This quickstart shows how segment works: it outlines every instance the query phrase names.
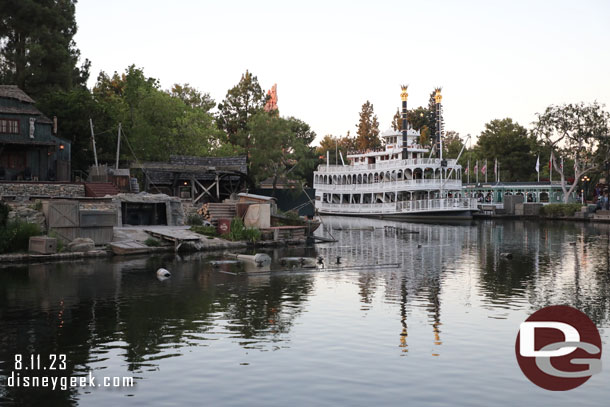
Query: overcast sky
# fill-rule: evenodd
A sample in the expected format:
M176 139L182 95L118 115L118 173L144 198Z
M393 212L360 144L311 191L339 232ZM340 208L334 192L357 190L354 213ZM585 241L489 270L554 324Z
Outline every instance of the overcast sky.
M311 125L321 139L324 134L344 135L348 129L354 134L361 105L367 100L372 102L383 130L389 127L392 117L400 103L400 84L409 84L409 107L424 106L433 87L442 85L446 129L476 136L491 119L510 117L526 127L550 104L597 100L610 106L610 1L518 1L352 0L348 1L184 0L79 0L76 9L78 31L75 40L83 56L92 60L91 86L100 70L122 72L131 64L144 68L145 74L159 79L164 89L175 83L189 83L220 102L246 69L254 73L265 90L278 83L278 104L281 115L298 117Z

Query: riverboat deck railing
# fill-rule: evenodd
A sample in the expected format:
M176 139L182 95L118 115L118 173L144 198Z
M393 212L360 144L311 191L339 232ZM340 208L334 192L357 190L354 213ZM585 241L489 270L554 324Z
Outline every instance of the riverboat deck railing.
M355 193L364 192L376 192L391 191L405 188L416 189L440 189L442 184L443 189L462 189L462 181L452 179L448 180L432 179L416 179L412 180L388 181L366 184L321 184L317 183L313 186L323 192L350 191Z
M417 158L419 159L395 160L391 160L383 162L378 162L374 164L369 164L339 165L332 165L320 164L316 170L320 173L354 172L373 170L390 169L394 168L398 169L407 166L420 166L425 165L440 166L441 160L437 158ZM453 159L447 159L447 166L450 167L457 165L457 160Z
M324 213L369 214L387 214L410 213L423 212L448 211L477 210L477 204L476 199L470 198L443 198L439 199L420 200L406 201L401 201L390 203L352 204L317 203L316 207Z

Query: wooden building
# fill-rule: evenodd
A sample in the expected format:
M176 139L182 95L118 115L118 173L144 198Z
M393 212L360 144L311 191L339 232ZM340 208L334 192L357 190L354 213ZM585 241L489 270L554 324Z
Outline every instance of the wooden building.
M56 125L34 106L35 101L15 85L0 85L0 181L70 181L71 175L70 163L71 159L70 142L56 137Z
M170 162L147 162L132 165L131 169L141 169L143 173L145 191L153 193L164 193L171 196L175 196L185 199L191 199L193 203L218 202L240 192L245 189L247 172L246 156L224 157L203 157L181 156L170 156Z

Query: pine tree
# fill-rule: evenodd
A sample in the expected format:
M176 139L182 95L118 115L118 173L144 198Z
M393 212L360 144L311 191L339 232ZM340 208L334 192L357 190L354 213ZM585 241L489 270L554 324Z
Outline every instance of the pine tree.
M35 98L51 91L62 90L68 91L77 86L85 86L89 73L90 63L87 59L79 69L77 65L81 52L76 48L73 38L77 30L75 15L76 0L2 0L0 4L0 82L6 84L15 84Z
M219 112L217 118L217 123L220 128L225 131L231 143L244 148L248 153L249 147L249 141L248 122L251 117L262 110L266 101L266 97L258 82L257 77L247 71L242 76L238 84L228 91L224 101L218 105Z
M381 147L381 141L379 137L379 125L377 117L374 113L373 105L367 100L362 106L362 109L360 113L360 119L357 128L357 136L355 141L357 149L362 150L375 149Z
M393 130L398 131L402 131L402 120L401 115L399 110L397 108L397 110L394 116L393 117L391 126Z

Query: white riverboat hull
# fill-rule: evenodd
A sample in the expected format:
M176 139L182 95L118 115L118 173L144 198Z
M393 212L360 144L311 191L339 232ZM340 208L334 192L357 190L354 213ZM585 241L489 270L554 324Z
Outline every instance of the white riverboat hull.
M476 200L468 198L448 198L444 199L439 199L390 203L364 204L334 204L322 203L315 206L319 214L324 215L356 216L383 219L406 220L465 220L472 219L472 213L478 210Z

